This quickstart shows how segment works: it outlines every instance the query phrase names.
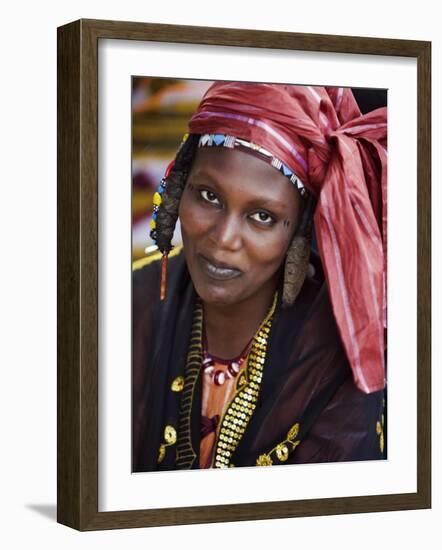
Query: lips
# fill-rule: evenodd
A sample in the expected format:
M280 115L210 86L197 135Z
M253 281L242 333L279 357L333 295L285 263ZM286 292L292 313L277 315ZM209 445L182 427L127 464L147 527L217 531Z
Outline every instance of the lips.
M199 254L198 259L203 271L209 278L214 279L218 281L227 281L238 277L242 275L242 271L236 268L223 263L217 262L215 260L207 258L206 256Z

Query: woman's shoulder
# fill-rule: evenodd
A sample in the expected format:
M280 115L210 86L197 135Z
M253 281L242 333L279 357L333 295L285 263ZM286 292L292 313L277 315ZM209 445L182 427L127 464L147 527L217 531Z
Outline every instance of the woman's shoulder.
M139 277L149 275L154 273L158 271L161 266L162 254L159 250L155 250L147 255L147 256L134 261L132 265L132 269L134 276ZM183 248L182 246L177 246L172 249L168 255L168 259L171 260L177 256L181 255Z
M273 340L275 344L289 360L290 364L297 364L303 358L315 358L316 367L313 371L319 380L323 375L326 379L333 373L347 368L345 354L339 334L319 256L317 253L311 252L309 271L300 292L293 305L279 308L278 315L275 319Z
M312 462L330 462L364 460L377 460L387 458L386 423L387 410L386 405L386 389L369 394L364 393L356 387L353 377L349 376L341 385L320 413L308 434L300 446L296 461L301 463Z
M155 296L159 297L161 276L162 254L159 250L133 262L132 267L132 283L133 301L134 307L146 304L152 305ZM168 287L171 278L173 278L177 267L183 260L182 246L175 246L168 255L168 267L167 271L168 283Z

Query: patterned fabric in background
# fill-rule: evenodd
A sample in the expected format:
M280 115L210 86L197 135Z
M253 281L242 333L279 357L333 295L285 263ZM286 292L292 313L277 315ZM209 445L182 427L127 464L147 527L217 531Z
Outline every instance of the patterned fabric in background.
M153 244L149 234L150 230L149 225L152 212L152 197L169 163L174 157L183 137L187 130L187 124L212 81L181 80L162 78L134 77L132 81L132 249L133 261L145 256L145 248ZM177 224L174 240L175 246L181 243L179 224Z

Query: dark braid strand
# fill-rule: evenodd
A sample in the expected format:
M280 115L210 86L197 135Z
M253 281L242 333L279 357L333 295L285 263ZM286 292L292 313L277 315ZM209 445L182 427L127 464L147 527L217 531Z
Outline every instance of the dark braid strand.
M157 214L156 225L156 239L157 245L161 252L169 253L172 247L171 243L178 215L179 204L197 147L199 135L191 134L181 146L176 156L174 165L165 182L166 184L165 190L162 196L162 201Z
M283 305L287 307L293 304L300 291L306 277L310 258L310 246L312 233L313 217L315 202L311 194L307 199L303 209L300 223L297 229L287 252L286 257L284 273L283 296Z

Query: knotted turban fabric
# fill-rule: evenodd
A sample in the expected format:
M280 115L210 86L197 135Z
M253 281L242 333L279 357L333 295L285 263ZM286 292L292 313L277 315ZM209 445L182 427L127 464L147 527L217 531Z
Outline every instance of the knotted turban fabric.
M204 134L226 134L256 143L268 150L297 174L307 189L317 200L314 221L317 240L335 318L357 387L366 393L378 391L385 386L385 353L384 332L386 321L387 149L387 111L384 106L362 116L350 88L228 82L216 82L209 88L189 123L189 133Z

